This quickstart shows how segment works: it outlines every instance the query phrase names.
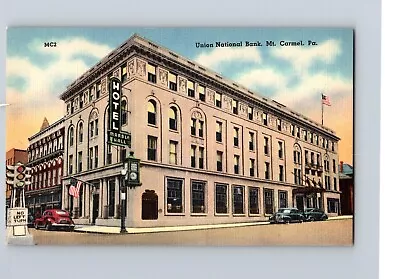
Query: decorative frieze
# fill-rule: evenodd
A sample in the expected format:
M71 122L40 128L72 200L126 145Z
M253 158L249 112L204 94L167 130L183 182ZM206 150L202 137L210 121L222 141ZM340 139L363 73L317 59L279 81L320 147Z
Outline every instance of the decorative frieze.
M101 79L101 93L102 95L106 95L107 93L107 78L105 77Z
M254 110L254 120L257 122L261 123L263 120L263 112L261 110L255 109Z
M196 119L203 120L203 116L201 112L197 110L194 110L191 115L192 120L193 119Z
M179 75L178 80L179 92L185 94L186 94L187 90L187 79L184 78L180 76Z
M222 108L227 111L232 112L232 107L233 99L230 97L226 95L223 95Z
M241 116L246 117L248 116L248 105L244 103L240 102L239 103L239 110L238 114Z
M207 88L206 89L206 102L210 104L214 104L215 92L214 90Z
M168 71L163 69L159 67L158 68L158 74L159 84L161 84L163 86L167 87L168 85Z
M119 78L120 80L121 76L120 73L120 69L116 69L113 73L113 76Z
M135 61L136 60L132 59L128 61L127 66L127 78L128 80L132 78L134 76L135 70Z
M138 58L136 58L136 75L140 76L141 77L145 77L146 75L146 62Z

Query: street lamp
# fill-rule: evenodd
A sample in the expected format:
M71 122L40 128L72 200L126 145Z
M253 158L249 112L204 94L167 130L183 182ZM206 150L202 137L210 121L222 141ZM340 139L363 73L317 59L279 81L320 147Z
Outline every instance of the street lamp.
M120 190L121 194L121 224L120 233L127 233L125 222L125 216L126 198L126 188L125 183L126 175L128 170L124 167L125 168L121 169L121 186Z

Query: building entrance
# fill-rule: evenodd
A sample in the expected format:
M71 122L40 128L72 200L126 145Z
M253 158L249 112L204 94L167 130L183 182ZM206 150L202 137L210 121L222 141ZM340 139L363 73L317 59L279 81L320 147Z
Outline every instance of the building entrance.
M156 194L154 190L145 190L145 191L142 195L142 220L154 220L158 219L158 195Z
M92 224L95 224L95 222L99 215L99 194L94 194L93 197L93 203L92 220Z

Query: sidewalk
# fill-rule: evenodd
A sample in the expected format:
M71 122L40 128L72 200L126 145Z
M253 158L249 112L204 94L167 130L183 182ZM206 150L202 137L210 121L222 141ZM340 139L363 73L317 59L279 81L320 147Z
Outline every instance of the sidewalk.
M267 225L270 223L267 221L259 222L234 223L226 224L199 225L183 226L160 227L138 228L126 228L128 234L141 234L146 233L169 232L181 231L202 230L224 228L244 227L247 226L254 226ZM120 234L120 227L97 226L95 225L87 226L77 225L74 230L75 232L84 233L112 234ZM347 219L352 219L354 216L339 216L337 217L332 217L327 220L328 221Z

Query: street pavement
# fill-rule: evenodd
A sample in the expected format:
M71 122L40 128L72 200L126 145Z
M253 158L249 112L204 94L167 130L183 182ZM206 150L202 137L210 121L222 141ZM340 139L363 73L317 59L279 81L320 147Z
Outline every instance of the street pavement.
M128 234L119 234L119 228L115 227L108 228L109 232L105 232L105 227L95 228L91 225L92 231L86 226L78 227L76 231L72 232L58 231L50 231L29 229L37 245L144 245L148 246L161 245L188 246L264 246L279 245L302 246L349 246L353 245L353 219L350 217L341 217L339 218L331 218L327 221L317 222L311 222L295 224L270 224L266 222L218 225L173 227L155 228L150 229L128 228Z

